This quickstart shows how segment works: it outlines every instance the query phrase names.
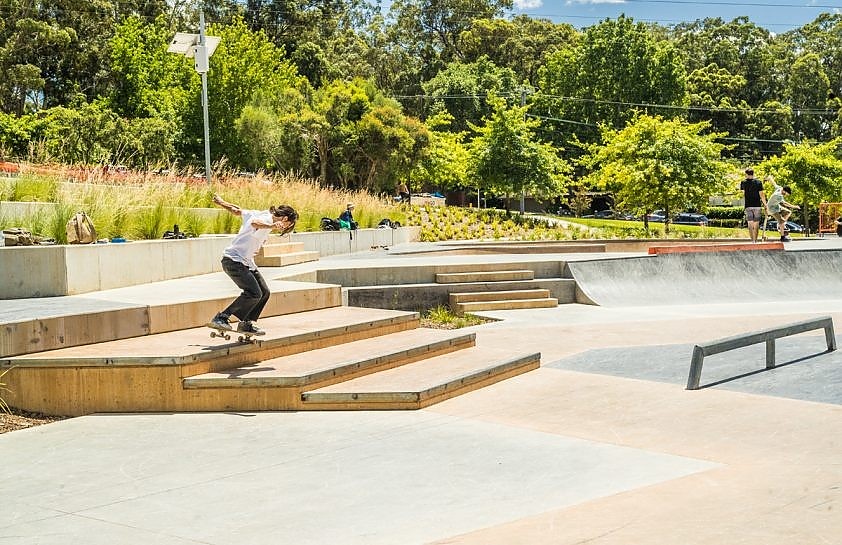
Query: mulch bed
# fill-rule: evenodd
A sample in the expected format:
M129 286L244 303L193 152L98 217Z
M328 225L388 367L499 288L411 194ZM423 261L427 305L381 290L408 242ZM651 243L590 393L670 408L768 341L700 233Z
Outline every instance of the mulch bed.
M10 413L0 412L0 434L17 430L45 424L56 421L62 420L68 418L61 416L52 416L22 411L15 409L11 409Z

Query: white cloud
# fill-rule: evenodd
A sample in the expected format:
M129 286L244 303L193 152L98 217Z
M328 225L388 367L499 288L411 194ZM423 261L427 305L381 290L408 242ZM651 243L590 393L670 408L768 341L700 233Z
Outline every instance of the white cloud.
M521 10L534 9L540 8L543 4L543 0L514 0L514 7Z

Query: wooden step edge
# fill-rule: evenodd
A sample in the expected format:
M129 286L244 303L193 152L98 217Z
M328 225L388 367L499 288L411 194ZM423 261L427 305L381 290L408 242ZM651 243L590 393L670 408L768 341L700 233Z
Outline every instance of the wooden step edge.
M232 331L230 340L197 353L180 356L106 356L37 357L36 353L0 359L0 369L10 367L109 367L126 366L130 367L153 366L186 366L197 363L210 363L213 371L225 370L242 365L244 356L255 354L255 359L264 353L276 350L288 350L292 347L301 346L299 352L308 350L310 344L347 335L354 340L386 334L381 332L417 328L420 324L420 316L417 312L408 314L314 331L307 331L289 336L275 339L255 339L250 343L240 343L236 341L237 331ZM228 365L224 362L232 356L237 358L235 363ZM148 335L150 342L154 342L154 335Z
M419 409L472 390L492 384L535 369L540 368L540 352L508 359L456 377L443 383L420 391L410 392L335 392L329 393L305 392L301 393L302 409L345 410L372 410Z
M535 304L535 308L541 308L544 303L546 307L554 306L558 306L558 301L556 298L549 297L545 298L533 299L512 299L498 300L476 301L472 301L456 303L455 306L468 309L486 305L498 306L505 305L528 305ZM521 308L531 308L528 306L524 306Z
M482 271L462 273L435 273L435 279L436 283L462 283L466 279L485 279L489 277L498 278L498 280L485 280L486 282L495 281L534 280L534 271L528 270L513 270L509 271ZM472 282L479 282L482 280L472 280Z
M475 332L459 336L448 338L418 346L403 349L390 353L345 363L336 367L325 369L301 376L291 376L240 378L212 378L190 377L182 379L182 387L186 389L217 388L268 388L291 387L322 387L407 364L475 346Z
M252 358L250 362L257 362L316 349L379 336L406 330L418 328L420 324L420 313L411 313L406 315L377 319L372 321L350 324L312 331L308 331L288 337L276 339L266 339L260 342L260 349L251 351ZM206 372L221 372L230 370L244 365L243 360L237 360L230 364L226 364L225 358L214 358L211 363L213 367Z
M472 302L487 301L508 300L512 299L516 300L521 299L540 299L549 298L550 290L543 288L537 288L533 289L496 291L470 292L450 293L449 297L452 303ZM525 297L518 297L522 295Z

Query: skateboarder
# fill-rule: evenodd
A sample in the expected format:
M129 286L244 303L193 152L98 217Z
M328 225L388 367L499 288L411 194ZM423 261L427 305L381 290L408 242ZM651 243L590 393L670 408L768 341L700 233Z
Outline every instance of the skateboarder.
M787 242L791 240L786 234L786 223L791 214L793 209L799 209L800 207L785 201L785 196L791 195L791 190L789 186L779 186L775 183L775 189L769 198L767 204L767 210L769 214L776 219L781 242Z
M298 214L293 208L287 205L271 206L268 211L246 210L225 201L218 195L214 195L213 202L229 212L242 218L242 226L230 245L223 251L222 266L224 271L242 291L235 301L224 310L216 315L207 325L212 328L229 331L233 329L228 320L232 315L240 320L236 331L256 335L262 335L266 333L253 324L259 317L270 296L269 288L255 264L254 257L267 240L272 230L279 230L283 235L294 229Z

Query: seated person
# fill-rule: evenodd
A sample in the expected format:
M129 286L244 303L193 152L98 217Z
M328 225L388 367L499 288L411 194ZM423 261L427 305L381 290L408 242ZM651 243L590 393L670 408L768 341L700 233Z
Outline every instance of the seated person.
M406 203L410 203L410 194L408 189L405 183L400 183L397 188L398 197L401 202Z
M347 228L352 230L357 229L357 223L353 220L353 215L354 203L347 203L345 211L342 212L339 217L340 224L344 227L343 222L347 224Z

